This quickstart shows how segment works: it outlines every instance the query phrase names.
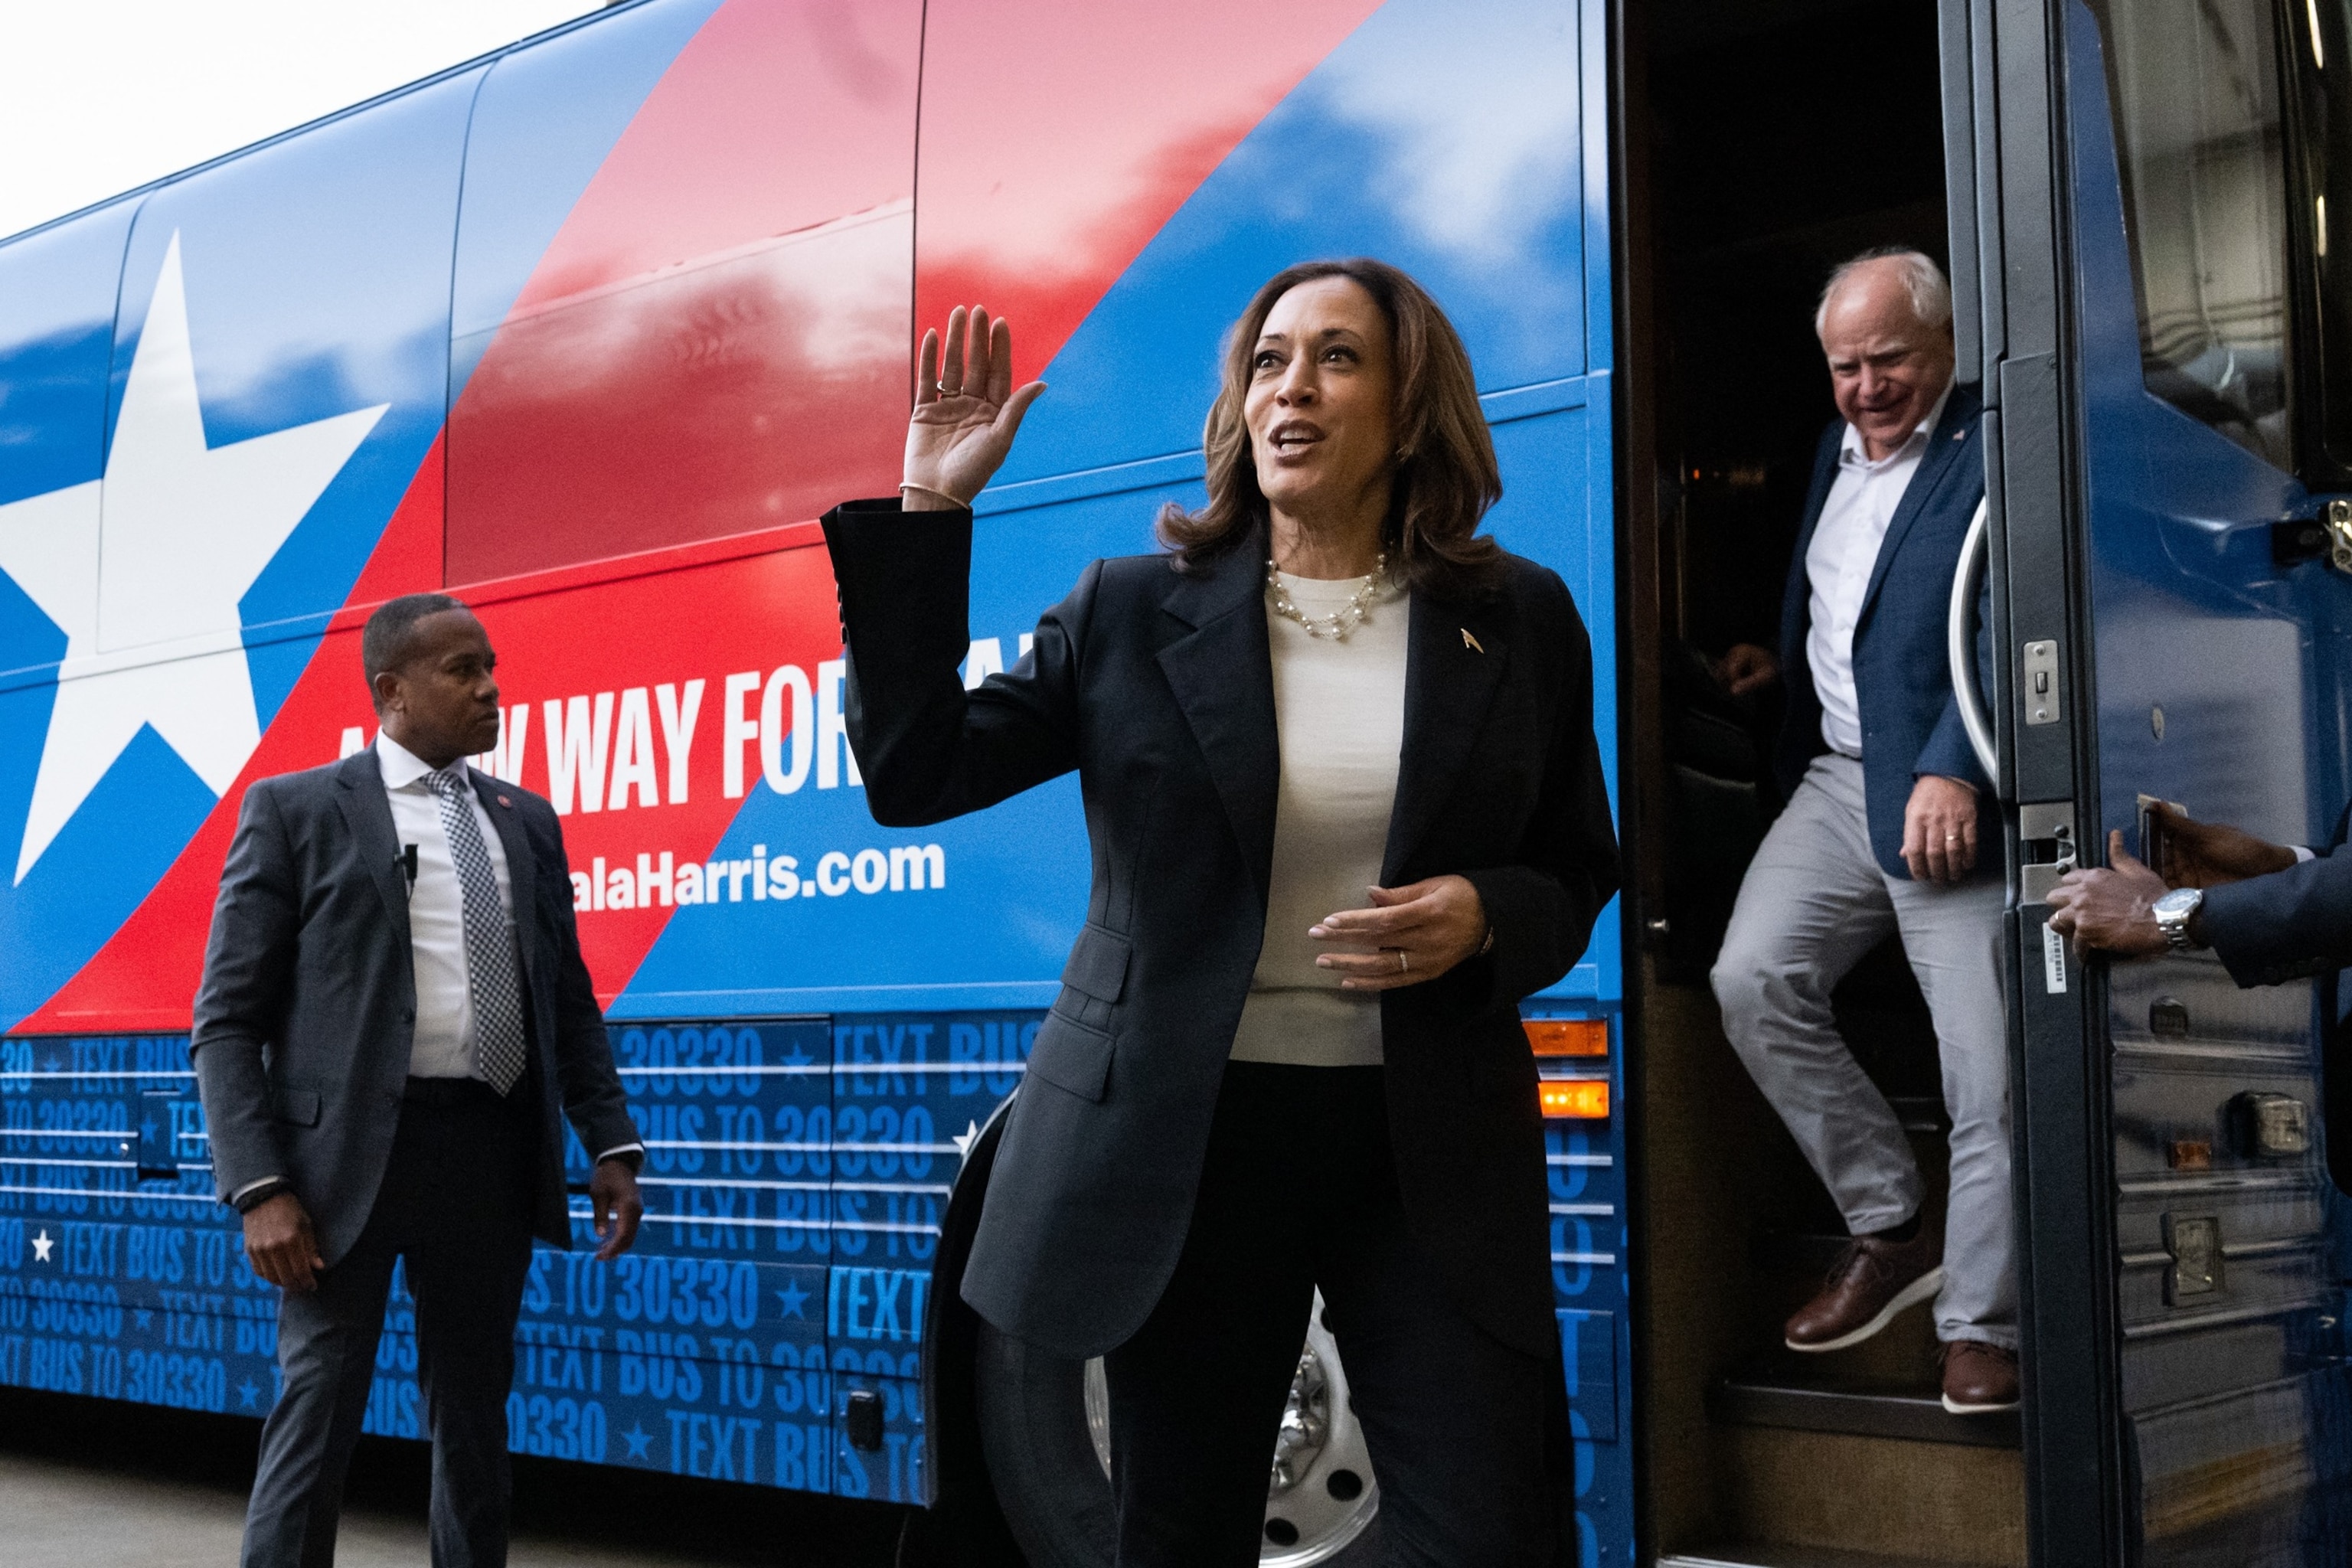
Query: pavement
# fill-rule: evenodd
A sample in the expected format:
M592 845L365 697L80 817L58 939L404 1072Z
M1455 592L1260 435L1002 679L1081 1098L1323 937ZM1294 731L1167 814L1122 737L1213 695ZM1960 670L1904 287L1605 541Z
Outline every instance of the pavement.
M245 1498L242 1491L11 1455L0 1458L0 1536L10 1568L223 1568L236 1562ZM337 1568L415 1568L428 1562L425 1521L419 1514L354 1509L346 1512L338 1540ZM710 1559L629 1547L606 1547L571 1539L519 1535L511 1546L510 1568L699 1568Z
M250 1420L0 1388L0 1563L8 1568L235 1568L259 1424ZM524 1458L515 1462L515 1523L509 1568L891 1568L904 1510L880 1504ZM430 1455L423 1444L366 1437L353 1464L335 1560L339 1568L428 1568L425 1518Z

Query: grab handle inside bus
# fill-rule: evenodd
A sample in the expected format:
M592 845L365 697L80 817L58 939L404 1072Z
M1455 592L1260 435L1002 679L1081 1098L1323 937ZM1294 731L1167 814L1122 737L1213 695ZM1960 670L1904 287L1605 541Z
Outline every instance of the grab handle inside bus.
M1990 719L1979 688L1975 658L1974 613L1984 578L1989 550L1988 501L1979 501L1961 548L1949 605L1948 651L1953 687L1968 737L1986 776L1999 784L1998 757Z

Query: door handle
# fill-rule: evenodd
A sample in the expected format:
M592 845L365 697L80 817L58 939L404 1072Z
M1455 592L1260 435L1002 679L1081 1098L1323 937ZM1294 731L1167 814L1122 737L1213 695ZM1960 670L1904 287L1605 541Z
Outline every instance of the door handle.
M1948 625L1948 651L1953 689L1969 742L1989 780L1999 781L1998 756L1990 714L1979 687L1972 623L1986 569L1989 552L1988 502L1980 499L1961 547L1951 595Z

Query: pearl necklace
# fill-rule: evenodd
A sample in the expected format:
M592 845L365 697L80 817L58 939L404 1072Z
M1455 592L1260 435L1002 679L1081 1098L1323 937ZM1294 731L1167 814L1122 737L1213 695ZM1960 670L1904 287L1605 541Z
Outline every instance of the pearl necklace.
M1386 553L1381 552L1372 571L1364 576L1360 586L1346 605L1328 616L1310 617L1297 606L1281 583L1276 564L1271 557L1266 561L1266 582L1276 613L1302 625L1311 637L1344 640L1351 630L1362 622L1384 579Z

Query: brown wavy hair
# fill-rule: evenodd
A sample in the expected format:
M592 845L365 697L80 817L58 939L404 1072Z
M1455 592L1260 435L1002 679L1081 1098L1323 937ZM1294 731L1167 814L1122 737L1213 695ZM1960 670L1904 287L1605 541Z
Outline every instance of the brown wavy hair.
M1503 494L1499 470L1466 350L1443 309L1411 276L1387 263L1361 258L1302 263L1284 269L1263 284L1227 337L1222 358L1220 391L1207 417L1203 438L1209 502L1196 513L1171 502L1160 510L1156 531L1183 570L1200 566L1262 534L1269 524L1267 503L1256 481L1253 448L1244 412L1256 341L1277 300L1302 283L1332 277L1349 278L1370 294L1390 326L1396 374L1392 425L1397 441L1392 499L1382 533L1393 574L1407 586L1454 598L1475 593L1493 581L1503 552L1494 540L1475 532L1485 513Z

